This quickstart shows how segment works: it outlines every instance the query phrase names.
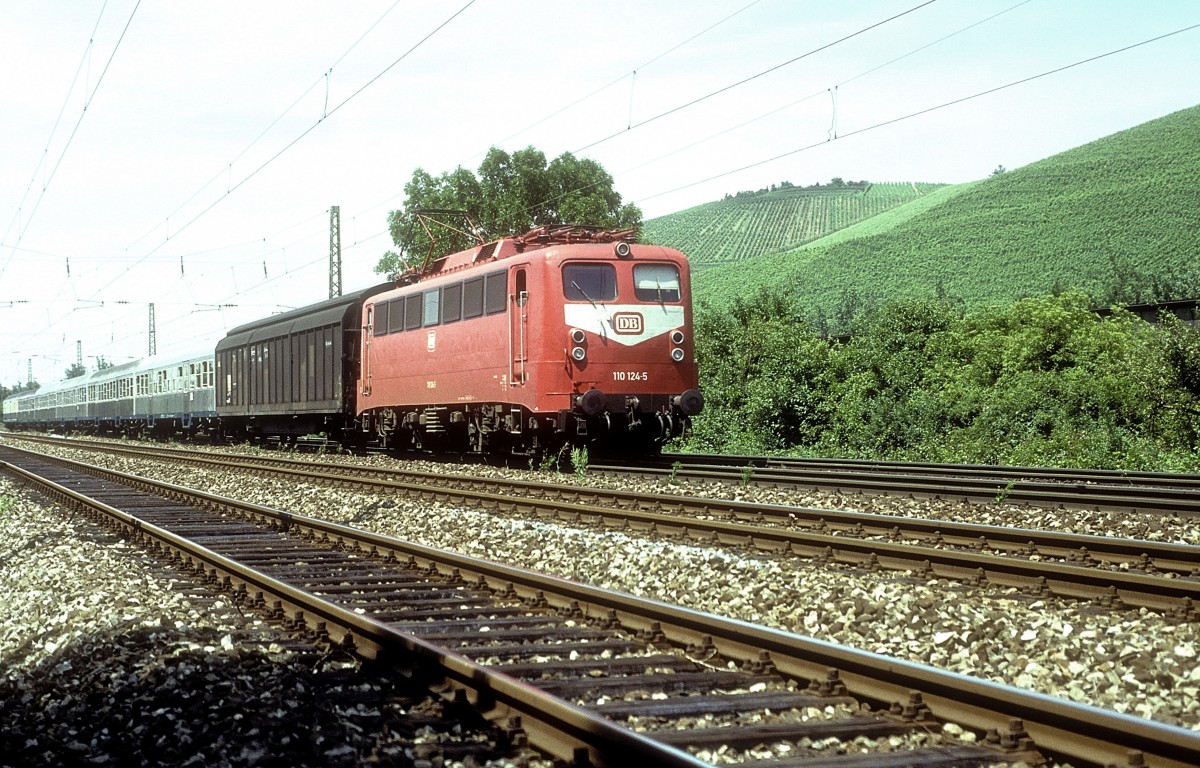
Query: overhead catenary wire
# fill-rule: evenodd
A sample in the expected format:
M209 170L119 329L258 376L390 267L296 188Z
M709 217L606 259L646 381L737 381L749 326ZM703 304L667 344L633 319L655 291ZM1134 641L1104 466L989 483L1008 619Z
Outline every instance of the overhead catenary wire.
M838 141L902 122L917 117L1050 76L1093 62L1200 28L1200 24L1195 24L1061 66L965 96L882 121L840 134ZM667 190L639 198L638 202L663 196L760 166L829 144L830 140L821 140L792 150Z
M709 99L749 83L757 79L880 27L932 4L938 0L926 0L916 6L870 25L750 76L729 84L640 121L622 130L591 142L572 151L576 154L595 147L632 130L646 125L701 103Z
M392 13L402 0L397 0L382 14L331 64L324 70L320 76L301 93L253 139L229 161L221 166L216 172L164 218L128 245L130 249L161 227L169 231L169 221L183 210L223 175L227 178L225 194L230 194L233 190L232 174L234 165L245 156L277 125L320 85L324 83L326 87L326 101L321 120L328 118L328 90L331 72L343 62L386 17Z
M239 282L244 290L253 290L255 286L247 283L245 275L239 271ZM636 202L651 199L668 193L665 192L661 193L657 193L653 195L643 196L635 200L631 198L631 200ZM322 258L315 259L304 266L307 268L312 268L322 264L324 260L322 256ZM361 242L368 242L376 236L382 236L386 234L386 230L384 231L377 234L379 235L374 235L369 238L364 238ZM639 111L645 110L647 105L641 102L644 101L639 98L638 103ZM273 257L271 262L272 270L272 274L275 275L275 267L276 261ZM191 272L191 266L193 262L193 258L190 256L188 257L189 273ZM696 183L689 184L680 188L686 188L704 182L694 182ZM305 222L318 218L319 214L314 214L313 216L306 220ZM236 178L231 176L230 179L231 184L225 186L232 186L232 182L236 180ZM178 231L178 226L173 226L173 235ZM853 133L849 134L839 135L839 138L845 138ZM87 284L85 283L80 283L78 287L82 288ZM823 88L820 93L825 94L828 92ZM641 96L642 92L639 84L639 90L638 95ZM728 175L728 173L733 173L737 170L721 174L722 175ZM851 101L847 100L846 103L847 106L851 105ZM222 173L226 173L226 169L222 169ZM632 116L629 122L633 123ZM1029 2L1031 0L1025 0L1025 2ZM73 254L71 258L76 258ZM848 110L845 114L849 115ZM174 223L175 217L172 217ZM272 253L277 253L277 251L273 251ZM322 75L322 79L324 79L324 75ZM316 237L313 235L309 237ZM76 282L80 282L77 279ZM911 51L910 54L905 55L911 55Z
M318 119L239 181L231 186L226 192L180 226L174 232L176 236L199 220L225 200L235 191L255 177L303 139L326 120L355 98L427 42L475 3L476 0L469 1L444 20L391 63ZM135 262L134 266L141 263L156 253L170 240L166 238L149 251L144 254ZM118 275L97 289L93 295L108 288L122 277Z
M830 90L835 90L868 75L878 71L981 25L1028 3L1034 0L1023 0L980 20L969 24L900 55L845 79L839 81L829 88L811 92L805 96L712 133L631 167L622 169L617 173L624 174L639 170L762 120L775 115L818 97L828 94Z
M896 14L888 19L884 19L883 22L878 22L858 31L853 34L842 37L839 41L834 41L833 43L829 43L822 47L814 50L819 50L826 49L841 41L850 40L850 38L855 37L860 34L864 31L875 28L880 25L888 22L888 20L891 20L905 16L906 13L910 13L918 8L923 6L916 6L909 11L903 12L905 13ZM976 26L991 18L995 18L996 16L1000 16L1000 14L1019 6L1031 0L1023 0L1018 4L1014 5L999 13L994 14L986 19L980 21L967 26L966 27L954 32L951 34L942 36L936 40L929 43L917 49L917 50L921 50L929 47L936 43L958 34L962 31L972 28L972 26ZM388 234L388 230L384 229L377 233L370 236L368 236L367 240L371 240L378 237L383 235ZM242 290L251 290L258 287L262 286L267 282L272 282L270 281L261 281L257 286L242 288ZM323 263L323 259L317 259L312 261L309 265L317 265ZM801 59L805 56L811 55L812 52L810 52L791 60L791 61L795 61ZM783 65L777 65L773 67L766 71L767 72L775 70L782 66L786 66L787 62ZM755 77L743 79L741 83L747 83L759 76L755 76ZM665 53L658 56L651 60L654 61L660 59ZM690 36L689 40L694 40L699 35L695 35L691 37ZM720 90L729 90L734 86L726 86L726 88ZM871 69L871 71L877 70L882 67L878 66ZM892 60L895 61L904 58L904 56L898 56L900 57ZM675 45L671 50L677 49L679 48L678 43L676 47ZM619 80L624 78L619 78L618 80L614 80L614 82L619 82ZM706 29L712 29L714 25L713 25ZM904 54L906 55L910 55L915 52L910 52L910 54ZM351 248L352 247L359 244L352 244ZM925 5L929 5L927 1ZM744 7L750 7L749 5ZM731 18L730 16L725 18ZM735 87L738 84L734 84ZM855 78L860 77L859 75ZM577 190L571 190L574 191L579 191ZM720 92L719 90L715 92Z
M19 247L32 222L51 183L76 136L89 107L94 99L124 39L141 4L141 0L137 1L112 50L90 94L87 98L67 140L58 158L51 169L31 210L14 243L14 248ZM0 267L0 278L3 276L9 264L8 259Z
M753 0L750 3L727 15L634 68L629 72L623 73L618 77L559 108L547 115L500 140L499 144L504 144L538 126L591 99L603 92L622 82L628 77L635 77L638 70L645 70L658 61L691 43L697 39L729 21L758 4L762 0ZM631 87L631 103L632 101L632 85Z
M95 38L107 6L107 0L104 1L101 8L75 72L46 142L46 146L39 155L30 179L14 214L0 242L6 241L14 226L19 226L20 218L25 202L37 179L38 172L42 169L49 154L49 150L65 112L73 94L80 75L89 59L91 51L95 43Z
M633 70L630 75L624 74L619 77L560 108L502 140L502 144L521 134L586 101L600 93L623 81L626 77L635 77L638 70L643 70L755 6L763 0L752 0L752 1L656 55ZM389 230L385 229L345 246L346 250L387 234ZM363 209L363 213L385 206L404 193L400 192ZM631 84L630 103L630 120L632 120L633 93Z
M727 92L756 80L761 77L818 53L827 50L872 30L904 17L924 7L933 4L937 0L927 0L907 10L871 24L851 33L745 78L717 89L697 98L671 108L635 124L632 123L632 93L631 97L631 124L625 129L573 151L574 155L591 148L669 115L674 114L701 103L717 95ZM525 210L532 210L558 201L571 194L596 186L595 184L567 190L554 197L540 202ZM652 60L657 62L665 53ZM689 41L699 36L695 35ZM992 18L1001 14L995 14Z
M370 237L363 240L362 242L366 242L379 236L386 234L386 230L375 235L370 236ZM664 52L664 54L661 54L650 61L652 62L662 57L667 52ZM314 264L319 264L323 260L317 260L311 263ZM742 10L746 10L744 9L749 7L755 4L751 3L749 6L745 6ZM699 35L694 35L689 39L694 39ZM668 50L673 50L679 47L678 45L673 48ZM245 289L248 290L252 289L252 286ZM231 189L234 185L230 184L229 186ZM713 25L706 29L711 29ZM723 90L728 90L728 87L725 89ZM176 230L177 233L180 230ZM641 66L646 66L645 64ZM358 243L354 244L357 245ZM725 17L728 18L730 17ZM92 294L95 295L97 294Z
M228 168L232 168L233 163L243 156L285 116L317 85L324 81L327 81L327 74L350 54L362 41L370 32L376 28L379 24L393 9L399 5L399 0L398 0L364 32L359 37L327 70L325 74L320 78L286 110L281 114L232 160L228 164ZM451 20L472 4L474 0L470 2L451 17L436 28L416 45L398 59L394 61L382 72L378 74L369 82L339 104L332 110L328 110L322 116L321 120L316 121L318 124L332 113L343 106L360 93L369 85L376 80L402 60L420 45L429 39L434 34L446 25ZM212 181L218 178L226 172L226 168L223 167L214 177L207 182L183 204L178 207L172 214L167 217L166 222L169 222L171 217L180 211L206 188L210 185ZM93 290L91 295L96 296L111 287L122 275L118 275L98 288ZM167 238L163 242L159 244L159 248L169 240L171 234L177 235L187 226L194 222L200 215L185 223L183 227L178 227L174 231L169 233ZM67 280L59 287L59 295L61 296L63 290L70 289L74 294L74 281ZM278 157L284 151L292 146L302 138L304 134L295 139L286 147L275 155L272 160ZM180 255L180 278L184 277L186 273L183 258L183 257L189 254ZM129 265L127 269L131 268L140 264L147 258L155 252L151 251L133 264ZM259 172L272 161L270 161L257 168L251 176ZM237 187L249 180L249 176L239 182ZM233 191L233 187L227 188L226 195ZM304 133L307 134L317 124L314 124ZM215 206L214 202L205 212ZM308 221L316 217L309 217L304 221ZM134 241L135 244L145 237ZM47 323L48 327L54 323ZM28 334L24 337L28 340Z

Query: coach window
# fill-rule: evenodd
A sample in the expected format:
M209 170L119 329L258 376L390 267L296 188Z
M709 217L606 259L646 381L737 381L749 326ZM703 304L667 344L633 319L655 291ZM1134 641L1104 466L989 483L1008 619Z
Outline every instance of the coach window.
M576 263L563 266L563 286L565 298L570 301L614 301L617 297L616 269L610 264Z
M659 303L670 302L678 302L681 296L679 271L675 266L670 264L640 264L634 266L633 273L634 279L635 295L638 301L655 302Z
M428 326L438 325L440 309L440 293L439 289L433 289L424 293L423 326Z

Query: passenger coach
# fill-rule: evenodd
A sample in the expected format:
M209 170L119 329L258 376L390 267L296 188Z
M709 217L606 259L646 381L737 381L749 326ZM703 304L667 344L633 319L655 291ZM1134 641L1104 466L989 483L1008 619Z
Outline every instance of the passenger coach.
M4 423L10 428L137 436L152 435L161 437L184 436L215 429L214 370L211 352L149 357L58 382L6 399L4 403Z

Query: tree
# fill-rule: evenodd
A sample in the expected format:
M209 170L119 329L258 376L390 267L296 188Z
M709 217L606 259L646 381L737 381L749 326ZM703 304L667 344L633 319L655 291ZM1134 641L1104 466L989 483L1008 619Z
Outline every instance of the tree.
M106 360L106 358L102 356L96 356L96 371L102 371L114 367L114 364Z
M69 379L79 377L84 375L87 373L87 369L81 363L75 362L70 367L65 370L65 378Z
M614 180L598 162L564 153L547 164L545 154L531 146L510 154L494 146L488 151L476 174L461 167L436 177L418 167L404 189L406 197L404 209L391 211L388 216L389 229L397 249L384 254L374 269L377 274L396 274L408 264L423 259L430 246L430 236L416 218L415 212L431 209L465 211L475 217L481 232L469 233L458 222L452 225L464 231L454 232L448 228L435 231L434 256L469 248L473 233L489 239L520 233L541 225L578 224L623 229L641 225L642 211L634 204L622 204L622 196L613 189Z
M990 176L994 177L1005 173L1007 169L1001 164L996 167L990 175Z

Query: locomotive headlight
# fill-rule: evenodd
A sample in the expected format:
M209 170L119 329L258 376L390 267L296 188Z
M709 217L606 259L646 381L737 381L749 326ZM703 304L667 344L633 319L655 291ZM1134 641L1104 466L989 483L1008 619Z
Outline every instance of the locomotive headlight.
M572 359L578 362L582 362L586 356L586 352L584 348L580 346L577 346L572 349L571 354Z
M582 329L574 328L570 332L570 337L573 343L577 345L582 345L586 339L586 334Z
M677 329L672 332L670 337L673 344L677 345L681 345L684 340L684 333L680 330Z
M631 254L631 248L628 242L618 242L614 244L614 252L618 258L628 258Z
M682 362L685 356L684 349L677 347L672 349L671 354L671 358L676 362Z

